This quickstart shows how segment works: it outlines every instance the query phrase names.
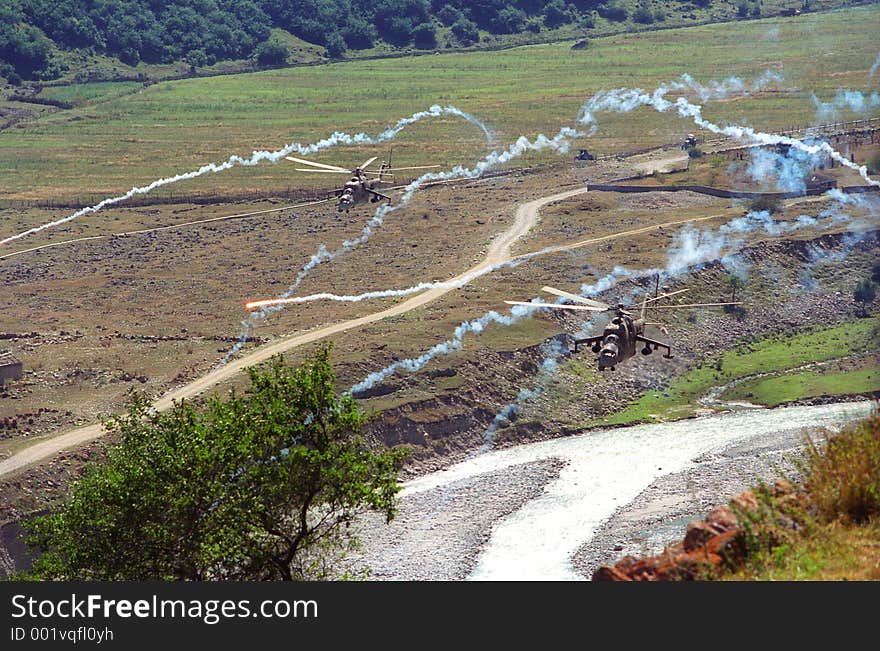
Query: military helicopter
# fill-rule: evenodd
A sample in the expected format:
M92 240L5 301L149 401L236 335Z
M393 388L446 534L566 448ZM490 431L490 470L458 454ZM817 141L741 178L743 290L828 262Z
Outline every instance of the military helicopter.
M351 178L340 188L333 191L331 196L338 197L337 212L347 212L353 207L368 200L372 203L376 203L382 200L391 201L391 197L378 191L377 187L384 183L393 182L393 171L436 168L440 165L430 166L391 168L391 154L387 161L383 161L378 171L369 171L365 169L375 161L378 157L372 157L360 165L352 169L315 162L290 156L284 157L288 160L297 163L312 166L310 169L296 168L297 171L331 174L348 174Z
M702 307L741 304L737 303L701 303L658 305L647 304L688 291L684 289L664 294L656 294L651 298L645 297L640 306L633 307L620 304L614 306L551 287L545 286L542 290L560 297L574 301L577 305L504 301L509 304L568 310L577 310L599 312L613 312L614 316L605 327L602 335L575 339L574 352L579 352L579 345L590 346L592 351L598 354L598 368L601 372L606 369L613 371L617 365L634 356L637 344L644 344L640 351L645 356L661 348L666 350L664 357L668 359L672 357L670 345L644 336L645 327L650 325L657 326L666 334L668 333L662 323L647 322L645 316L647 309L670 309L690 307ZM641 309L638 319L634 315L632 309Z

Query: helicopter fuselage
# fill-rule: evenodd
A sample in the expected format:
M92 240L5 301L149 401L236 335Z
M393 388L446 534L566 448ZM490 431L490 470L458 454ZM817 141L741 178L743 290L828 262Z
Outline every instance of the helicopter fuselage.
M631 357L635 354L636 346L636 337L644 332L644 321L640 319L633 319L624 315L614 317L605 327L599 347L599 366L600 370L613 367Z
M367 180L359 170L355 170L355 175L349 179L338 193L338 202L337 206L338 212L347 211L356 205L369 199L374 204L384 198L390 201L388 197L375 190L377 184L377 180Z
M619 309L616 316L612 318L604 328L602 335L580 339L575 339L575 353L581 343L590 346L593 352L598 354L598 369L602 371L607 369L614 370L617 365L634 356L639 343L644 344L641 349L642 355L648 355L659 348L665 348L667 352L666 357L671 357L671 350L669 345L644 337L645 322L644 318L635 318Z

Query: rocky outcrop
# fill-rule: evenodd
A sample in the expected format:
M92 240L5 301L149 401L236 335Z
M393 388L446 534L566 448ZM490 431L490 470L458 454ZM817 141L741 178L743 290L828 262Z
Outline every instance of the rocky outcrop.
M639 559L628 555L612 566L601 566L592 575L592 581L673 581L711 579L719 569L737 567L746 556L746 534L736 513L748 513L759 508L758 500L753 492L746 491L730 500L730 505L721 505L711 510L703 520L689 522L683 541L666 547L660 554ZM795 498L791 484L784 480L777 480L772 490L774 497L782 502Z

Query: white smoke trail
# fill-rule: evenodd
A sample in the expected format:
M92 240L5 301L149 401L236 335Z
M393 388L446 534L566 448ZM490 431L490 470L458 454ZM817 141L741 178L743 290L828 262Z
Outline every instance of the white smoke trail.
M750 141L758 144L769 145L784 144L810 155L830 157L842 165L857 171L869 185L880 186L880 182L869 178L866 166L858 166L837 151L826 142L811 144L786 136L761 132L749 127L736 125L720 126L702 118L702 106L693 104L683 97L678 97L673 103L664 97L672 90L678 90L676 83L665 86L661 86L650 94L640 89L629 89L625 88L600 92L583 105L579 114L578 123L596 128L595 113L605 111L627 113L641 106L650 107L659 112L667 112L674 108L681 117L689 118L698 126L718 135L728 136L741 141Z
M873 78L878 68L880 68L880 55L879 53L871 67L868 74L869 78Z
M365 379L351 387L348 392L353 395L366 391L393 374L398 370L403 370L414 374L435 357L448 354L462 348L464 336L469 333L480 334L490 323L496 323L507 326L512 325L525 315L531 312L533 308L522 306L513 306L509 315L503 315L493 310L476 319L463 322L456 327L451 338L434 346L417 358L400 360L379 371L370 374Z
M761 132L749 127L734 125L721 127L703 118L701 114L702 108L689 102L683 98L678 98L675 103L678 113L683 117L690 117L697 125L714 133L731 137L740 140L749 140L760 144L769 145L784 144L811 155L825 155L833 159L842 165L857 171L867 184L880 187L880 182L870 178L866 166L860 166L852 162L826 142L811 144L786 136Z
M750 162L745 173L753 180L763 181L769 178L775 178L778 191L804 194L807 188L806 183L809 173L821 164L821 158L817 155L790 148L786 154L763 148L751 148L750 153Z
M833 120L837 118L841 109L847 109L852 112L863 114L876 107L880 106L880 93L874 92L869 95L865 95L859 91L839 89L834 99L829 102L822 102L814 94L811 98L817 113L817 120Z
M375 229L383 223L385 217L391 212L407 205L416 190L426 183L457 178L477 178L491 169L523 155L528 152L549 149L564 154L568 152L570 145L570 139L583 135L575 129L565 127L551 139L541 133L533 142L522 136L504 151L493 151L471 168L457 166L446 172L432 172L424 174L406 186L399 202L394 205L383 205L377 210L376 214L365 226L360 237L345 241L340 249L330 253L322 244L318 251L302 269L295 280L284 293L275 299L267 300L268 304L253 312L241 322L242 330L239 340L217 365L222 366L245 345L252 327L274 312L283 309L287 303L303 301L291 301L287 300L310 271L319 264L332 260L367 241ZM389 290L380 293L390 296L414 293L422 290L410 288L406 290ZM525 259L509 264L514 267ZM478 273L475 278L492 270ZM332 294L324 297L331 298Z
M427 110L415 113L411 116L399 119L394 126L387 129L375 137L362 133L351 135L339 132L310 145L295 143L289 144L276 151L254 151L249 159L236 155L231 156L223 163L210 163L196 170L157 180L145 186L133 188L123 195L105 199L93 206L84 208L64 218L38 226L0 240L1 245L74 220L84 215L97 212L104 208L127 200L137 195L143 195L163 186L198 177L208 173L218 173L238 166L254 166L264 162L276 163L292 153L307 155L341 144L376 144L393 139L404 128L423 119L448 115L459 116L477 126L485 133L488 141L493 138L492 133L484 123L475 117L454 107L434 105Z
M677 91L693 91L703 102L724 99L733 93L742 94L759 91L771 83L782 81L782 76L768 69L750 84L737 77L731 77L720 82L713 80L707 85L701 84L687 74L683 74L679 79L660 86L649 95L640 89L629 89L623 88L610 91L600 91L580 108L576 123L590 125L594 132L598 123L593 115L598 112L608 112L627 113L642 106L667 106L671 103L664 99L667 94Z
M569 353L567 349L558 338L541 345L543 357L533 389L524 388L519 391L514 401L504 406L495 416L490 424L482 433L483 443L476 451L470 454L467 458L472 458L491 450L494 444L495 435L499 428L509 423L518 416L526 402L531 401L541 395L551 378L555 376L558 370L558 360Z
M281 305L300 304L324 300L355 303L370 299L397 297L401 297L414 294L433 289L442 288L456 289L462 287L483 276L504 268L514 268L534 258L555 250L559 247L549 246L541 250L521 255L513 260L502 262L469 272L452 281L440 281L424 282L402 289L391 289L375 290L355 295L342 295L324 292L298 297L267 299L249 302L244 305L248 309L262 308L275 305Z
M679 233L676 240L668 251L665 267L634 271L621 266L615 266L612 271L592 284L581 284L580 296L590 297L607 291L624 279L634 280L651 278L659 274L664 279L673 278L716 260L734 268L738 263L733 250L743 245L742 237L733 238L732 234L743 235L761 230L769 235L787 234L806 227L823 226L827 228L851 218L833 206L822 211L818 218L802 215L790 221L774 221L766 211L749 212L746 216L731 220L714 231L710 229L699 231L687 225ZM547 308L516 305L511 309L509 315L503 315L493 310L476 319L463 322L456 327L451 338L435 345L418 357L399 360L380 370L372 373L349 389L348 393L355 395L369 390L398 371L415 373L436 357L449 354L462 349L464 337L469 334L480 335L491 323L509 327L521 320ZM836 190L826 193L829 197L851 205L863 202L864 198L851 196ZM536 297L529 302L545 302ZM560 298L555 302L562 303L566 300Z
M847 232L843 236L837 249L827 249L819 247L815 243L811 243L807 250L807 260L800 275L800 283L802 288L807 291L815 291L820 289L820 284L814 277L815 269L821 265L833 264L838 265L849 257L860 243L868 237L865 232ZM870 239L876 239L876 234L871 234Z

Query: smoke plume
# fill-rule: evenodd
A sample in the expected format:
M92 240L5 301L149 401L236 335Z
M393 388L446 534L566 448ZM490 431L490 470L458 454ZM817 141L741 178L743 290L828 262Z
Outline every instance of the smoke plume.
M858 91L839 89L834 99L829 102L822 102L813 94L812 101L816 108L817 120L821 121L836 120L839 116L839 111L845 109L855 113L863 114L874 108L880 106L880 93L874 92L869 95L865 95Z
M750 212L743 217L735 218L720 226L717 230L709 229L699 230L687 225L681 230L667 252L665 267L637 271L618 266L592 284L581 284L579 295L590 298L607 291L623 280L643 280L659 275L664 281L684 274L718 259L730 269L743 269L742 261L734 251L744 243L743 235L762 231L772 236L790 233L806 227L830 227L852 218L840 209L840 204L865 205L866 198L849 195L834 189L825 194L837 202L820 213L818 217L803 215L788 221L774 221L766 211ZM348 392L354 395L369 390L398 371L415 373L436 357L449 354L462 349L465 336L469 334L480 335L491 323L509 327L522 319L549 308L516 305L505 316L493 310L476 319L463 322L456 327L451 338L434 346L418 357L396 361L388 366L371 374L350 388ZM529 302L546 302L536 297ZM564 303L565 299L559 298L556 303Z
M353 240L347 240L337 251L329 252L323 244L303 268L286 291L257 311L253 312L241 322L242 328L239 340L217 365L223 365L244 346L253 327L276 311L283 309L286 303L301 302L289 300L295 290L312 269L324 262L330 261L367 241L375 229L381 225L388 214L407 205L416 190L426 183L459 178L477 178L491 169L523 155L528 152L549 149L563 154L568 152L571 138L583 135L574 129L565 126L553 139L541 134L533 142L522 136L505 150L492 152L471 168L457 166L446 172L429 172L412 181L404 190L400 201L393 205L384 205L377 209L375 216L366 224L360 236ZM378 293L387 296L411 294L422 290L410 288L403 290L386 290ZM496 266L516 266L527 258L523 257L519 260ZM494 270L490 269L475 272L474 278ZM423 289L439 285L425 283ZM332 300L335 295L322 296ZM351 297L352 300L364 298Z
M254 151L249 159L236 155L231 156L223 163L210 163L196 170L157 180L145 186L133 188L123 195L105 199L93 206L84 208L64 218L35 227L1 240L1 245L74 220L84 215L97 212L106 207L123 202L137 195L147 194L160 187L201 176L205 174L222 172L237 166L254 166L264 162L276 163L292 153L307 155L341 144L375 144L391 140L406 127L423 119L445 115L452 115L460 117L479 127L486 135L488 140L492 139L492 133L484 123L475 117L452 106L442 107L436 104L427 110L418 112L409 117L401 118L394 126L387 129L374 138L363 133L352 135L336 131L329 137L309 145L293 143L275 151Z
M880 182L869 178L866 166L857 165L838 152L826 142L811 144L791 137L757 131L751 127L736 125L720 126L705 119L702 115L702 107L689 102L685 97L678 97L674 102L667 100L665 96L671 91L680 89L675 82L669 85L660 87L650 94L640 89L629 89L625 88L599 92L583 105L579 114L578 123L596 128L595 113L603 111L627 113L641 106L647 106L659 112L674 110L682 117L691 119L696 125L715 134L763 145L785 145L813 156L825 156L833 159L840 164L858 172L868 185L880 186Z
M469 458L488 452L494 444L495 435L499 428L508 424L516 418L526 403L533 400L542 394L550 380L555 376L558 370L558 360L569 353L567 349L557 338L540 346L543 358L540 365L534 388L530 389L524 388L519 391L514 401L503 407L495 416L490 424L483 432L483 443Z
M879 53L874 62L869 70L869 78L873 78L878 68L880 68L880 55Z

